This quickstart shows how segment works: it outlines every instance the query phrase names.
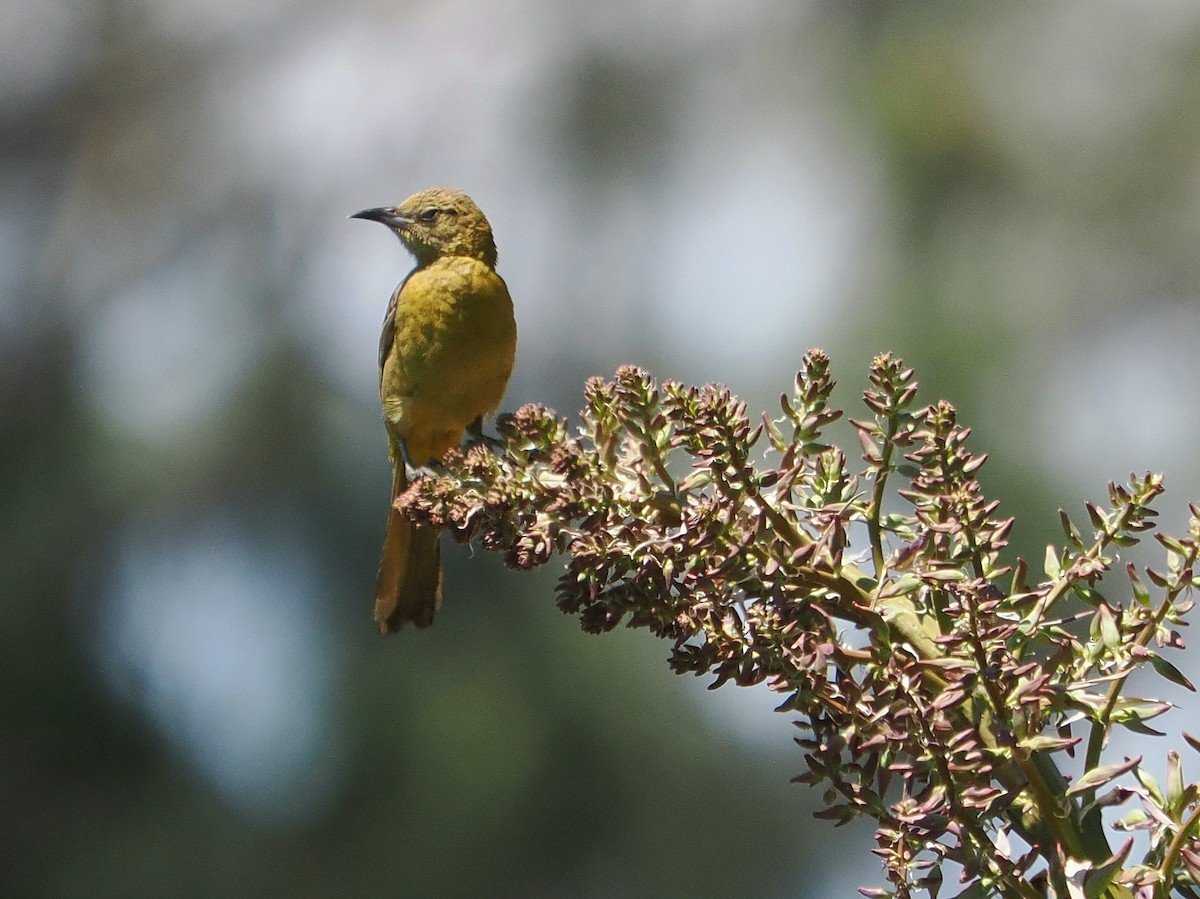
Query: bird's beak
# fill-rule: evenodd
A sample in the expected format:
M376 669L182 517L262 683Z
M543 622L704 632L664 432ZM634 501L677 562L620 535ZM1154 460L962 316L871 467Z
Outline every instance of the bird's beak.
M400 228L410 224L412 220L399 214L394 207L377 207L363 210L354 214L349 217L379 222L393 229Z

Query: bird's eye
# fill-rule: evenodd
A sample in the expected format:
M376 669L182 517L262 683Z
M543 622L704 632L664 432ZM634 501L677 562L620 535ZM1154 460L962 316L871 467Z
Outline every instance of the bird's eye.
M420 221L425 223L429 223L435 220L440 210L433 208L427 208L422 210L417 214L416 218Z

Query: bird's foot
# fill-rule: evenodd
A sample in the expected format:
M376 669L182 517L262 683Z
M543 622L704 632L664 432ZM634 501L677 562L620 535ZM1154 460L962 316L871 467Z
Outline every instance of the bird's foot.
M482 444L488 447L494 451L498 451L503 445L503 441L498 438L484 433L483 428L482 417L478 417L466 428L466 439L464 444L465 448L469 449Z

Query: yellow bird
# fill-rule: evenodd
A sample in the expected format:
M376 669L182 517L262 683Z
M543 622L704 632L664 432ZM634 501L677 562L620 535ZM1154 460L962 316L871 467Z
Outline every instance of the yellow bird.
M479 440L484 417L499 407L515 360L516 332L512 303L506 284L496 272L497 252L491 228L484 214L466 194L454 189L432 188L415 194L396 206L366 209L350 217L380 222L393 231L416 259L416 267L393 292L383 323L379 351L381 401L393 468L392 500L377 581L374 616L383 634L400 629L409 620L417 627L428 627L441 602L442 586L439 534L435 529L414 526L394 505L408 485L406 466L419 467L440 459L448 449L460 443L466 431Z

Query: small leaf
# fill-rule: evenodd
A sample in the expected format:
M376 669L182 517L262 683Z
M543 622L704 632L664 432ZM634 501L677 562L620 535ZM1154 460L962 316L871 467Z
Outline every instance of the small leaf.
M1068 788L1066 795L1075 795L1082 792L1093 790L1138 767L1142 757L1138 756L1120 763L1097 767L1087 772L1077 781Z
M1161 807L1165 802L1162 791L1157 781L1151 774L1140 768L1135 770L1135 776L1141 785L1146 789L1154 803Z
M1173 707L1171 703L1132 697L1122 697L1116 703L1111 719L1122 723L1130 719L1146 721L1163 714Z
M1146 572L1147 577L1157 586L1162 589L1168 589L1170 586L1170 579L1151 568L1147 567Z
M1172 749L1167 755L1166 790L1166 796L1169 806L1173 812L1178 813L1182 807L1180 802L1184 793L1184 786L1181 760L1179 754Z
M1189 679L1173 664L1156 653L1148 652L1148 659L1151 665L1158 674L1168 680L1191 691L1195 692L1195 687Z
M1044 569L1047 576L1052 579L1057 578L1061 572L1061 569L1057 553L1053 545L1048 545L1046 549L1044 565Z
M1121 830L1129 830L1138 829L1150 821L1151 817L1144 809L1138 808L1132 810L1114 822L1114 828Z
M1179 540L1166 534L1160 533L1155 533L1154 538L1167 549L1169 553L1176 555L1187 556L1187 549Z
M1091 607L1096 607L1100 605L1104 602L1103 596L1095 589L1081 582L1076 582L1071 585L1072 592L1087 605Z
M861 429L857 432L863 452L862 458L869 465L876 467L882 463L882 453L873 436L869 433Z
M1151 598L1148 590L1141 580L1133 563L1127 563L1127 574L1130 580L1133 594L1136 601L1142 606L1147 607L1151 606Z
M1135 717L1120 722L1121 725L1132 732L1148 736L1153 736L1158 737L1165 736L1165 732L1153 728L1143 723L1141 719Z
M1053 737L1046 735L1038 735L1020 740L1017 745L1032 752L1041 751L1056 751L1070 748L1081 742L1081 738L1069 738Z
M1133 843L1132 836L1125 843L1113 856L1089 873L1085 879L1085 894L1088 899L1096 899L1105 894L1115 877L1121 870L1130 853Z
M1082 536L1074 526L1065 510L1059 509L1060 522L1068 541L1078 550L1083 551L1085 547Z
M1097 616L1101 638L1105 648L1111 652L1116 653L1120 647L1121 641L1121 635L1111 608L1105 604L1101 604L1097 609Z
M1019 557L1014 568L1010 591L1010 595L1014 595L1029 592L1028 581L1028 564L1024 558Z
M1187 848L1183 848L1179 854L1193 880L1200 878L1200 855Z
M1095 810L1121 805L1128 801L1130 797L1136 795L1136 791L1122 786L1116 786L1096 797L1094 801L1086 805L1081 811L1082 817L1091 814Z
M938 583L960 581L967 579L967 574L962 570L958 568L945 568L941 569L936 569L923 572L922 577L927 581L933 581Z

